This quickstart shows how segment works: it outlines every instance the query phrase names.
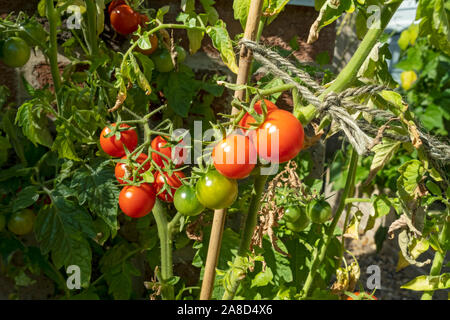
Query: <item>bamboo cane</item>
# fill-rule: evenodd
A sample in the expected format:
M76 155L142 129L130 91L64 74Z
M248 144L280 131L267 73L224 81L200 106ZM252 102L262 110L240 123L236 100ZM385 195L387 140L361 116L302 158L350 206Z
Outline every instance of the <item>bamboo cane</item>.
M200 296L200 300L209 300L214 286L215 275L215 271L219 257L226 214L227 209L222 209L220 210L215 210L214 215L205 268ZM252 0L250 5L249 12L244 33L244 38L254 41L256 40L262 11L263 0ZM236 83L238 85L247 83L249 73L251 67L252 55L251 51L242 46L240 50L239 61L239 68ZM243 101L245 97L245 90L240 90L235 92L235 97ZM232 110L232 114L238 113L238 109L234 108Z

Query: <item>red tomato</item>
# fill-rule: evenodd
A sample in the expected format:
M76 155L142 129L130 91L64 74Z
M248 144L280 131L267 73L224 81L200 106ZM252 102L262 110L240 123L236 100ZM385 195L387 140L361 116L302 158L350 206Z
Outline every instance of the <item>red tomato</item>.
M180 171L175 171L170 177L166 171L163 175L157 171L155 179L156 192L160 194L156 195L162 200L166 202L173 202L173 196L175 192L178 188L182 186L182 183L180 179L184 178L186 176ZM163 188L166 183L170 186L170 194L165 190L161 193L159 193Z
M174 157L172 158L172 147L164 147L168 143L162 136L158 136L152 140L151 145L152 148L166 156L170 159L175 163L177 167L181 166L184 162L187 156L187 154L182 147L175 147ZM166 165L164 164L169 162L168 159L156 153L152 153L152 158L158 166L163 167Z
M151 212L155 203L156 197L154 188L150 185L146 183L142 183L141 185L137 186L125 186L121 191L119 195L119 205L122 211L127 215L133 218L139 218L144 216Z
M122 179L125 175L127 171L128 173L128 179L132 181L132 170L131 170L126 162L119 162L116 164L115 171L115 176L117 180L120 184L125 184L126 182ZM140 164L141 164L148 158L146 154L142 153L141 153L133 163L133 169L137 169ZM142 174L148 170L149 170L151 166L151 162L149 160L141 169L138 173ZM125 156L120 159L124 160L128 158L127 157Z
M104 152L114 157L121 157L125 155L124 144L129 152L133 151L136 147L138 142L138 138L137 134L135 130L128 130L120 132L120 140L117 140L115 136L107 138L103 137L112 131L106 126L102 131L100 135L100 145ZM126 124L121 124L120 128L129 128L130 126ZM112 125L113 126L117 125L114 122Z
M140 24L141 20L140 14L136 12L131 8L127 5L123 4L118 6L113 9L110 15L110 19L112 28L118 33L123 35L127 35L133 33L138 29L138 25Z
M217 171L226 177L233 179L241 179L247 177L254 168L256 164L256 150L253 144L247 136L236 134L231 134L214 147L212 155L214 165Z
M123 0L114 0L109 4L108 9L108 14L111 14L112 10L116 8L117 6L126 4L127 3Z
M147 22L151 21L148 19L147 15L141 14L139 15L140 19L140 23L139 23L143 29L144 28L147 26Z
M302 148L304 140L304 132L303 127L298 119L291 113L281 109L280 109L269 112L265 121L256 131L256 133L253 137L253 141L257 148L258 155L262 158L268 161L282 163L291 160L299 153ZM274 147L272 150L272 142Z
M239 122L239 126L246 128L249 128L251 124L256 122L256 120L247 112ZM274 110L278 109L278 107L270 101L266 99L264 99L268 113ZM262 101L261 100L256 102L254 106L254 110L259 114L263 114L261 105ZM243 129L241 129L245 132L247 130Z

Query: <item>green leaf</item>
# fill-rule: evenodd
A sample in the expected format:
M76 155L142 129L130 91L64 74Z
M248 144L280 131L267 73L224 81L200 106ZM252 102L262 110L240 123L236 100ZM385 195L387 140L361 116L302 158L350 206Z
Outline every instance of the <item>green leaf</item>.
M64 133L59 133L61 134L58 134L54 142L52 147L52 151L56 151L57 152L59 157L61 158L65 158L71 160L77 161L81 161L81 160L77 155L75 150L75 146L71 140L71 138Z
M42 112L42 108L33 106L39 101L31 100L26 102L20 106L17 113L15 122L21 126L24 134L33 144L41 144L48 147L52 147L53 139L48 128L49 127L47 117L45 112Z
M8 109L3 113L2 119L1 126L7 135L10 143L14 149L21 162L26 165L27 161L25 156L23 143L22 139L24 138L20 139L19 134L20 130L13 124L15 116L13 109Z
M401 143L397 141L391 140L385 138L381 143L374 146L372 150L375 154L373 158L368 177L364 183L366 185L370 183L376 175L392 158L400 147Z
M36 237L40 244L41 250L44 254L51 253L53 262L58 269L64 266L76 265L80 267L81 273L81 283L83 287L87 287L90 283L92 254L90 246L85 236L93 238L95 235L91 217L83 208L55 194L52 204L45 207L39 211L35 224L35 231Z
M432 45L441 50L448 55L450 55L450 24L447 11L446 13L445 0L421 0L418 4L416 15L416 20L420 20L419 27L419 35L428 37Z
M29 186L27 187L26 187L18 193L17 197L13 202L13 211L16 212L20 210L28 207L35 203L39 198L39 194L38 193L39 187L35 186Z
M439 276L433 276L425 275L419 276L402 286L400 287L403 289L407 289L415 291L431 291L441 289L450 289L450 273L445 273Z
M208 26L206 30L212 41L214 47L218 50L223 61L228 67L231 71L237 74L238 72L238 67L236 63L235 52L234 54L233 44L226 28L226 24L222 20L218 20L214 26Z
M271 267L266 267L266 270L264 271L259 272L252 280L251 283L251 287L260 287L268 285L272 281L273 277L273 274L271 269L269 268Z
M200 87L199 83L195 80L192 72L185 72L182 68L177 72L175 71L170 73L168 78L168 82L170 85L164 87L163 92L166 97L168 101L168 106L178 115L182 117L187 117L194 98L196 95Z
M239 20L243 29L245 29L246 22L250 6L250 0L234 0L233 3L234 19Z
M117 201L119 193L120 192L113 178L115 176L112 168L108 166L109 161L98 164L96 168L90 168L82 167L74 172L71 187L78 192L77 196L81 206L87 203L88 207L107 223L113 232L116 232L118 224L117 223L117 216L118 206Z
M7 161L8 157L8 151L11 147L11 145L9 142L8 138L0 136L0 166L1 166Z
M103 256L100 261L100 268L108 284L108 292L117 300L127 300L130 298L132 291L132 280L134 276L139 276L140 272L133 265L130 260L134 256L129 254L136 250L130 243L122 242L109 249Z
M417 192L418 186L425 172L425 169L422 164L419 160L410 160L404 164L398 169L400 176L397 181L397 185L399 193L404 200L409 201L415 198Z

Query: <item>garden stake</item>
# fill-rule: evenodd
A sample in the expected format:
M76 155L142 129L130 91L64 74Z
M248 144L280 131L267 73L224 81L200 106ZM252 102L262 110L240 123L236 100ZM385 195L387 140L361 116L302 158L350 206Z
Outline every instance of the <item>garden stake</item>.
M214 286L215 272L220 252L221 245L226 213L226 209L219 210L215 210L214 215L209 244L204 274L200 296L200 300L209 300ZM257 39L258 28L261 17L263 1L261 0L252 0L250 4L249 12L244 34L244 38L253 41ZM251 51L242 46L240 51L239 60L239 69L236 82L238 85L247 83L248 78L251 67L252 55ZM242 101L245 97L245 90L240 90L235 92L235 97ZM236 114L239 110L233 107L232 114Z

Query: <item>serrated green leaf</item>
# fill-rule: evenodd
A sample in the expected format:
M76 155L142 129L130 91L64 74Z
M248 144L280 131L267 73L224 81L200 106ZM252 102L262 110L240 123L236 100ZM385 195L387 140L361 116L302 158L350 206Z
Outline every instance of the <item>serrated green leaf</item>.
M39 198L39 194L38 193L39 187L35 186L30 186L26 187L18 193L17 198L14 199L13 204L13 211L16 212L20 210L28 207L35 203Z
M401 286L402 289L407 289L415 291L431 291L441 289L446 289L450 288L450 273L444 273L443 275L437 276L422 275L417 277L404 285Z
M402 142L387 139L383 139L382 143L376 145L371 149L375 154L373 158L368 177L364 183L366 185L370 183L374 179L376 175L392 158L395 154L399 148Z
M18 109L15 122L22 127L23 134L34 144L40 144L48 147L52 147L53 139L48 129L48 121L45 112L44 113L40 107L34 107L37 101L31 100L21 105Z
M218 50L223 61L233 73L238 73L238 68L232 42L226 28L226 24L221 20L218 20L214 26L208 26L206 30L212 41L214 47Z
M85 167L80 168L73 174L73 178L70 187L78 191L78 199L81 205L87 203L88 207L107 223L114 233L117 229L117 217L118 207L117 200L120 191L113 179L114 175L113 170L108 165L108 161L106 161L91 170Z
M171 72L169 75L168 82L171 85L163 87L163 92L166 97L168 101L168 106L178 115L182 117L187 117L193 100L197 93L200 87L199 83L194 79L192 72L183 72L180 67L179 72Z
M271 267L266 267L266 271L262 271L255 275L251 282L251 287L260 287L268 285L272 280L273 278L273 274L271 269L269 268Z

